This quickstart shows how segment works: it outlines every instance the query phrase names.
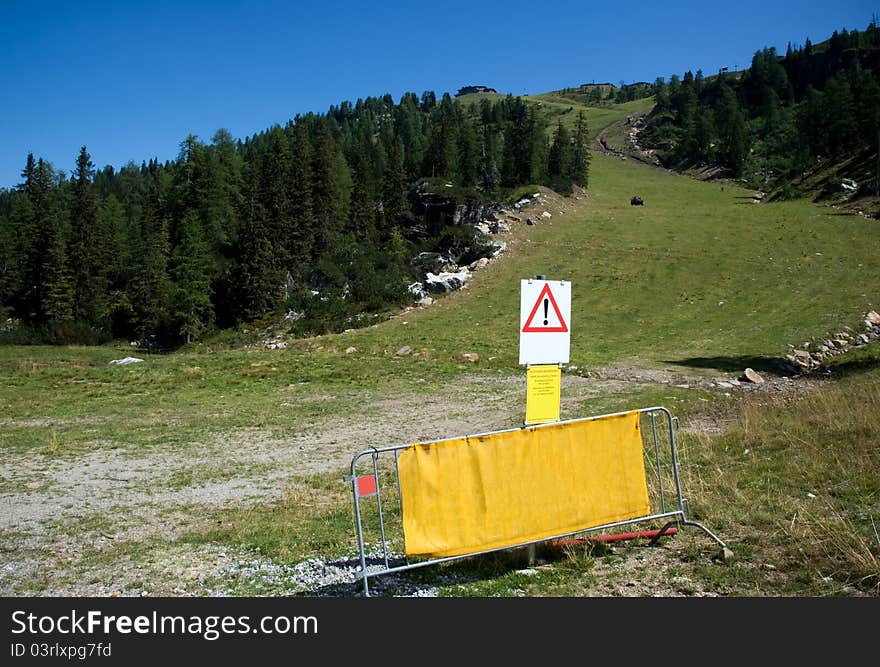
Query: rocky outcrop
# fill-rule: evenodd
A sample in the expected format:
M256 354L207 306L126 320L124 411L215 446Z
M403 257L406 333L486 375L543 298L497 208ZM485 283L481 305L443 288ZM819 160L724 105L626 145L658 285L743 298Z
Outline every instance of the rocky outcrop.
M425 286L428 292L435 293L447 293L459 289L464 286L471 276L470 272L466 269L455 273L447 272L436 274L429 272L426 277Z
M872 342L880 340L880 315L875 311L871 311L865 314L863 322L864 331L857 332L847 327L827 338L821 339L813 339L804 342L799 346L789 345L790 351L786 356L782 367L784 371L800 375L812 373L822 368L826 360L850 350L863 347Z

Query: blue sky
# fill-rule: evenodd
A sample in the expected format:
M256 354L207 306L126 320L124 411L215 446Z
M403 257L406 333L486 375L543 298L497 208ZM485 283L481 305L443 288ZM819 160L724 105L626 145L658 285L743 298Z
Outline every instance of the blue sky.
M701 68L708 75L723 66L745 68L756 49L822 40L841 27L863 29L880 9L876 1L780 2L774 0L727 2L666 1L592 2L447 1L327 2L230 1L192 2L118 2L0 0L0 187L15 186L29 151L69 173L81 145L86 145L96 165L121 166L130 160L173 159L183 138L191 132L206 141L222 126L238 139L307 111L323 112L339 101L389 93L397 100L406 91L454 92L463 85L486 84L506 93L538 93L586 82L634 82Z

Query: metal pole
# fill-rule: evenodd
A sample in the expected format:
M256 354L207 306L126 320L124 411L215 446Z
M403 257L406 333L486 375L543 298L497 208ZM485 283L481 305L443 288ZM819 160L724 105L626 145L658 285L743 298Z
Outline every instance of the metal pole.
M362 526L357 488L357 479L354 467L354 460L351 467L352 475L352 489L353 493L356 524L363 580L365 597L369 597L369 592L366 563L364 541L363 537Z
M537 561L536 550L536 544L532 544L528 545L527 550L527 564L530 568L535 565ZM539 274L535 276L535 280L546 280L546 274ZM528 372L528 365L527 370Z
M659 452L659 445L656 427L655 413L651 411L650 415L651 419L655 451L655 457L658 476L661 505L661 512L665 512L665 497L662 476L662 471Z
M378 453L374 452L372 457L374 472L374 477L376 488L376 495L379 518L381 539L382 539L384 560L386 568L387 570L389 566L387 543L385 534L384 524L381 501L381 496L378 477Z

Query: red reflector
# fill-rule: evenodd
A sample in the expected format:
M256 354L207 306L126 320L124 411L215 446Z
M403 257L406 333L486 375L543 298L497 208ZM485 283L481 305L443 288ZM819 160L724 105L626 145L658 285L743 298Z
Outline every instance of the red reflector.
M365 475L357 478L356 482L357 494L361 497L373 495L377 493L376 477L372 475Z

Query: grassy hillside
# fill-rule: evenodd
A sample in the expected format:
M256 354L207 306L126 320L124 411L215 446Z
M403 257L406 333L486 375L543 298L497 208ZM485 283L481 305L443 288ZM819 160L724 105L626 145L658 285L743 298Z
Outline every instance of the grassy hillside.
M494 366L514 368L517 360L519 280L541 274L573 282L572 363L589 366L637 360L642 364L681 363L694 358L780 356L786 346L855 322L865 310L877 307L880 281L875 250L880 242L880 226L871 221L799 201L760 205L751 203L751 191L701 182L627 161L594 155L589 193L577 210L561 215L555 209L549 222L516 230L511 255L489 266L466 291L454 294L430 308L372 330L344 334L336 344L350 344L376 352L407 345L450 360L469 350L495 359ZM629 202L633 195L641 196L647 205L633 208Z
M0 347L0 479L7 508L0 529L11 566L0 575L0 588L8 594L206 594L218 590L233 594L291 593L296 564L312 557L331 559L352 553L353 537L350 497L340 480L351 454L366 447L514 426L522 421L524 380L517 363L519 280L540 274L573 282L571 363L583 369L619 365L642 371L727 376L786 352L786 345L856 324L862 312L880 307L880 227L874 222L801 201L755 205L748 190L702 182L623 160L594 155L589 190L567 201L549 195L551 219L512 230L505 255L477 273L465 289L370 328L300 341L285 350L200 346L126 367L107 363L131 352L123 348ZM657 551L635 545L547 554L550 565L524 575L512 554L443 568L422 570L413 581L433 584L445 595L775 595L878 594L877 407L880 353L873 348L841 361L842 382L823 385L795 400L759 392L746 399L652 380L604 381L565 376L563 417L664 402L685 418L682 436L682 476L696 515L721 533L738 555L731 563L715 564L704 536L685 530ZM634 110L638 102L612 109L587 109L593 130ZM544 101L544 106L568 119L567 107ZM644 207L629 206L636 193L646 201ZM474 364L461 355L479 353Z

